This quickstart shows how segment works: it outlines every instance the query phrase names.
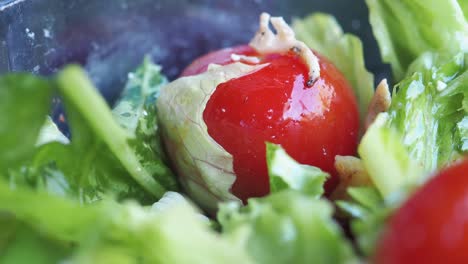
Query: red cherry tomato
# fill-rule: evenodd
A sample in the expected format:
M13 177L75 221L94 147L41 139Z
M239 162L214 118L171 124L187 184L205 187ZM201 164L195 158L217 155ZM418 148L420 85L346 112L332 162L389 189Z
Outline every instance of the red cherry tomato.
M332 174L325 188L330 191L337 185L337 179L334 175L334 159L336 155L353 155L356 151L359 121L357 104L349 84L338 70L325 58L320 57L321 76L312 87L307 87L308 69L301 59L293 54L280 55L274 54L260 57L262 63L269 63L269 65L251 74L220 84L210 98L202 116L208 128L208 133L228 152L233 155L236 180L232 188L233 194L245 201L249 197L265 196L269 191L269 181L267 171L265 141L282 145L288 153L299 162L316 166ZM183 75L191 75L205 71L209 63L226 64L232 63L230 57L232 53L253 56L259 55L249 46L239 46L232 48L213 52L198 59L184 71Z
M388 228L380 242L376 252L375 263L384 264L396 263L400 264L411 263L468 263L468 159L443 170L412 196L396 213L390 220Z

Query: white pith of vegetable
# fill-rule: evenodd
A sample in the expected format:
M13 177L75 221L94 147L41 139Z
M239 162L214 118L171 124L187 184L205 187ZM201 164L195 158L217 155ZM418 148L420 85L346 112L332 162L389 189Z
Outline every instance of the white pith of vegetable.
M231 60L237 62L244 62L249 63L256 64L260 63L260 59L258 57L252 56L241 55L233 53L232 55L231 53Z
M309 69L309 77L307 83L310 87L320 76L320 71L319 60L305 43L296 39L295 34L291 27L286 23L282 17L272 17L267 13L262 13L260 17L259 29L254 37L249 44L253 48L260 54L285 53L292 51L296 53L302 59ZM270 20L277 33L276 35L269 27Z

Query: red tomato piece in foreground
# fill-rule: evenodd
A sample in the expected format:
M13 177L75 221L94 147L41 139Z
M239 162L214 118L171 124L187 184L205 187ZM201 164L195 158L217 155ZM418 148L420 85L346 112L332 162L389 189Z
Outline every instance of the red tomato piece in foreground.
M209 134L228 152L233 155L236 180L232 188L232 193L246 202L246 198L263 196L269 193L269 182L267 170L265 141L281 144L291 156L301 163L313 165L331 173L332 177L327 181L326 190L331 191L336 185L338 180L335 176L334 159L336 155L353 155L356 151L359 121L357 104L349 84L338 70L324 58L320 58L321 76L311 87L307 87L308 69L301 59L293 54L272 54L260 58L260 63L269 63L269 65L251 74L220 84L210 98L203 113L204 120L207 125ZM258 55L249 46L240 46L234 48L217 51L204 56L197 60L184 71L185 76L205 71L209 63L225 64L232 63L231 53L252 56Z
M388 229L383 236L376 251L375 262L380 264L429 263L468 263L468 159L443 170L412 196L396 213L390 220Z

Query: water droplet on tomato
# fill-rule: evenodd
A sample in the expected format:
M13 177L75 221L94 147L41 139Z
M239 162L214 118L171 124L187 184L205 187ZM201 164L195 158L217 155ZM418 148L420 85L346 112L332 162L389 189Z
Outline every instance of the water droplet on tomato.
M269 109L267 112L266 117L269 121L270 120L273 118L273 113L274 113L273 109Z

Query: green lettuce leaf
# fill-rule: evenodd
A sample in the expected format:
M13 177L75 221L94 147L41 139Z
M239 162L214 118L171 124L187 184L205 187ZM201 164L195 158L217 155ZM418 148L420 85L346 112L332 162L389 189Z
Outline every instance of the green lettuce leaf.
M466 19L468 19L468 2L464 0L458 0L458 2L464 13Z
M372 189L360 188L349 188L348 192L353 201L340 201L336 204L352 217L351 228L361 251L366 255L372 254L376 242L388 218L415 189L420 186L437 170L467 153L468 87L467 55L462 53L456 55L435 53L425 53L409 66L407 76L394 88L391 106L387 113L381 113L365 133L358 148L358 152L369 175L375 185Z
M320 13L316 13L303 19L293 20L293 28L296 34L297 38L305 42L308 46L329 59L341 71L352 86L359 105L359 109L361 122L364 122L368 107L374 92L374 77L365 67L363 49L362 43L359 38L351 34L344 34L341 27L333 16Z
M244 247L256 263L352 263L356 260L350 244L345 238L340 226L332 219L333 208L329 202L312 197L293 190L285 190L271 194L267 197L250 199L246 207L241 207L240 203L232 202L223 204L218 214L218 219L221 225L223 234Z
M129 78L120 98L112 111L112 115L128 136L127 142L141 166L141 170L146 172L167 190L177 190L178 188L175 178L171 170L166 166L166 162L160 139L158 123L156 117L156 109L155 102L161 87L167 83L167 79L162 75L160 66L156 65L148 58L133 72L129 73ZM88 179L99 178L99 182L89 181L90 190L99 190L103 192L109 190L120 199L131 198L149 202L154 200L154 197L150 197L128 176L128 172L122 166L118 166L119 162L111 152L108 147L90 148L83 146L82 150L86 152L90 149L94 149L97 153L91 152L87 154L103 161L94 164L89 174ZM87 137L94 137L92 130L87 130L91 133ZM98 138L96 145L103 145ZM94 175L94 171L101 171L98 175ZM88 159L86 163L92 161ZM102 169L98 168L102 165Z
M459 136L462 143L461 145L461 149L460 150L465 153L467 153L468 151L468 117L466 116L457 124L458 132Z
M129 142L130 146L134 149L144 169L146 170L164 186L169 190L177 190L177 185L174 175L167 165L168 161L163 150L161 140L157 117L156 100L159 94L160 88L168 83L167 79L161 73L161 66L154 64L147 56L142 64L137 68L135 72L130 73L128 81L119 100L112 111L116 120L132 137Z
M374 34L380 47L381 54L384 62L390 63L395 77L397 81L402 80L410 64L424 52L433 51L455 54L459 52L468 50L468 25L459 4L456 0L366 0L370 14L370 21Z
M36 250L30 252L30 257L35 256L43 258L48 256L47 260L52 261L57 258L68 263L252 263L246 252L235 244L209 229L208 222L200 218L199 212L188 203L179 203L163 211L150 209L131 202L120 204L107 200L89 205L82 205L75 201L28 188L22 187L11 189L4 181L0 181L0 211L10 214L29 227L21 230L23 242L19 243L14 239L2 240L1 249L4 253L0 259L4 256L14 263L24 260L27 255L19 255L17 251L19 247L26 249L25 242L35 246L39 243L36 237L40 235L41 241ZM16 237L19 235L10 231L8 238ZM58 251L48 257L49 249ZM10 223L8 230L13 227Z
M293 189L313 197L320 197L324 192L323 184L330 174L324 172L316 167L300 164L298 163L286 153L284 149L277 145L269 143L267 143L267 159L270 183L270 189L271 193L277 192L286 189Z
M59 90L65 105L67 120L72 136L71 140L67 139L46 116L50 103L39 100L30 106L21 107L26 112L36 113L34 107L46 109L38 112L42 117L36 119L47 122L40 128L29 130L34 141L28 144L31 154L28 159L24 159L20 166L8 169L8 173L3 174L11 186L20 186L25 185L54 194L73 198L84 203L94 202L108 196L112 196L118 200L130 198L149 203L162 196L166 190L176 190L177 186L174 175L166 165L160 141L157 123L155 102L160 86L167 82L160 72L159 67L147 60L131 76L122 97L113 112L111 111L81 70L75 67L66 69L58 75ZM17 134L14 127L7 132L13 135ZM4 111L1 116L9 116L8 112ZM21 105L19 98L15 105ZM49 87L50 93L53 87L48 83ZM25 76L24 81L31 77Z
M411 158L407 148L402 142L404 137L397 129L389 124L389 113L381 113L365 133L358 148L358 153L367 172L375 186L369 187L349 187L347 190L350 200L336 202L339 208L351 217L351 229L361 253L366 256L371 255L389 216L405 199L413 190L423 182L428 173L418 162Z
M360 251L363 255L368 256L372 254L387 220L393 211L395 207L391 201L384 201L378 190L373 187L348 187L348 193L351 198L351 201L337 201L336 203L340 209L347 213L352 217L351 224L351 228L352 232L355 236L356 241Z
M37 136L44 122L50 108L53 88L51 83L44 79L30 75L24 74L11 74L0 77L0 173L20 165L25 160L29 159L34 155Z
M139 67L135 71L128 74L128 80L124 88L120 97L112 111L118 123L129 133L134 136L135 136L138 127L141 126L142 119L148 115L147 109L155 104L160 88L168 82L165 76L161 75L161 67L151 62L151 60L147 57Z
M383 113L378 116L376 120L368 129L364 135L358 148L358 152L365 168L374 184L383 197L387 197L417 183L425 173L424 169L411 159L409 153L402 143L402 136L396 129L386 126L389 118L387 113Z
M10 263L25 264L33 262L39 264L58 263L70 253L71 245L70 243L62 243L46 237L42 234L33 229L27 225L19 221L12 216L4 214L0 217L1 226L0 231L2 235L0 238L0 264L6 264Z
M6 182L0 180L0 211L13 215L16 219L41 232L48 237L58 241L78 241L84 239L88 234L87 227L99 225L99 218L101 213L106 213L99 205L93 206L84 206L77 202L66 198L58 197L42 191L35 190L29 187L19 186L15 188L11 188Z
M161 197L166 190L141 163L137 155L128 142L130 138L126 131L115 120L111 111L104 100L98 93L82 69L77 66L67 66L58 74L57 78L59 90L65 103L68 118L71 124L73 141L76 147L81 147L86 146L100 148L107 146L116 159L142 188L156 197ZM100 145L92 142L95 137L103 141Z
M468 55L460 53L454 56L429 53L425 53L410 66L407 77L396 86L389 111L389 126L394 127L403 137L401 141L408 151L410 159L416 162L429 172L433 171L456 159L466 151L466 140L468 136L466 128L466 119L468 115Z
M81 144L75 143L75 137L69 145L63 145L59 143L48 144L41 147L38 153L30 163L19 171L10 174L9 180L11 184L20 185L25 184L29 186L34 187L38 190L46 190L50 193L73 198L83 203L89 203L97 201L107 197L112 197L118 200L122 200L130 198L138 200L144 203L149 203L154 201L155 197L147 192L136 182L132 179L128 173L108 149L106 145L92 134L89 134L85 136L89 141L81 141Z
M200 220L198 212L187 204L179 204L166 210L162 213L150 211L133 204L127 204L119 210L103 228L96 230L95 237L90 236L77 251L69 263L100 263L104 262L111 263L202 263L253 263L244 250L210 230L206 222Z
M467 130L468 106L468 55L461 53L453 56L434 53L425 53L409 67L407 77L395 86L390 107L387 113L380 114L375 123L371 126L363 137L358 150L364 165L377 188L385 197L399 191L421 185L431 173L467 153L467 142L468 134Z

